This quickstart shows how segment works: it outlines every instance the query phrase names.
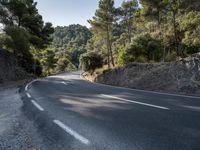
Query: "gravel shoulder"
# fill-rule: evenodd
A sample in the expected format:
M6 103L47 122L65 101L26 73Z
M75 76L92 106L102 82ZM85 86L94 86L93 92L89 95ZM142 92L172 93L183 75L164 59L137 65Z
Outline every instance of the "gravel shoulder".
M7 84L7 86L3 85L0 86L0 150L37 150L41 149L43 150L50 149L46 146L45 142L38 132L36 127L35 127L33 122L28 119L23 113L21 110L23 103L20 98L20 96L18 92L19 88L18 86L24 82L25 81L21 81L13 84Z

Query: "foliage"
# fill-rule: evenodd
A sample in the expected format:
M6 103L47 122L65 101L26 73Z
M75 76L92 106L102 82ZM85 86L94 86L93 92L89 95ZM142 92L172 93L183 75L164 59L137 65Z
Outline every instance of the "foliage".
M70 61L75 65L78 67L79 63L79 58L81 54L85 52L85 47L87 42L91 37L92 36L91 33L87 27L79 25L68 25L70 26L61 27L59 26L55 28L55 31L52 37L53 37L53 41L50 47L57 49L58 52L64 52L68 53L71 57Z
M23 55L23 52L27 52L29 50L30 44L28 40L29 36L27 32L24 29L20 28L19 27L14 25L15 26L7 26L5 29L5 31L10 38L10 42L9 43L8 41L6 46L14 50L14 53L22 53Z
M177 56L175 52L174 52L170 54L168 54L165 58L165 62L169 62L174 61L177 59Z
M40 71L35 70L33 66L34 64L33 55L31 52L31 48L39 49L47 47L47 45L51 42L51 38L50 36L53 32L52 24L48 23L44 24L41 14L40 16L36 7L37 3L32 0L23 0L25 1L17 0L13 0L7 1L3 0L1 1L0 2L0 22L4 27L3 31L5 36L1 38L3 38L2 43L1 42L2 47L5 47L13 52L18 61L18 64L22 66L27 72L32 73L39 73ZM38 69L40 68L42 67L38 67ZM40 63L37 64L40 65Z
M24 29L29 35L29 40L32 45L38 48L42 48L48 45L51 40L50 36L53 32L52 23L46 23L45 25L42 19L42 16L38 14L38 11L36 7L37 3L32 0L23 0L25 1L17 0L11 0L9 1L1 1L0 10L0 23L4 24L6 26L13 26L15 25L19 27Z
M125 50L126 49L121 49L119 52L117 60L117 64L120 66L122 66L126 64L127 64L127 60L128 62L127 58L128 60L127 55L127 54Z
M82 70L87 71L93 71L97 68L99 68L103 66L103 60L101 56L95 52L87 52L89 53L82 54L80 58L80 68L81 66Z
M152 60L160 61L158 60L162 57L160 55L162 54L161 49L161 42L158 40L152 37L150 34L146 33L144 34L140 34L136 36L133 38L131 43L126 48L126 53L127 57L126 58L128 62L137 61L137 60L142 57L146 59L142 59L145 60L149 61Z
M200 48L199 38L200 24L200 1L192 0L139 0L142 6L140 9L136 0L123 1L119 8L114 8L110 1L106 2L101 0L95 15L89 22L92 26L91 30L93 34L92 38L87 43L87 51L98 51L104 59L104 64L109 64L109 58L105 59L109 55L112 53L116 63L121 66L135 61L140 62L174 61L178 57L185 57L194 53L199 52ZM106 33L109 33L109 38L106 37ZM105 53L105 49L107 49L107 53Z
M51 23L44 23L36 7L37 3L32 0L16 0L4 1L2 0L0 4L0 23L4 26L3 31L0 35L0 46L14 53L18 60L18 63L25 68L29 73L39 73L42 67L44 74L48 74L63 71L72 70L79 66L79 57L81 62L80 66L87 71L92 71L96 68L106 65L110 68L116 64L122 66L135 61L140 62L174 61L179 57L184 57L200 51L200 1L194 0L140 0L142 7L140 8L137 0L133 0L123 1L120 7L115 9L114 0L100 0L98 7L93 17L88 22L92 25L90 29L80 25L72 25L65 27L55 27L55 33ZM38 71L34 70L37 65Z
M200 47L200 35L199 37L200 33L200 12L196 12L192 11L193 12L190 12L182 17L182 21L183 20L180 24L180 27L182 31L185 31L184 36L184 38L182 40L183 44L185 44L187 46Z
M95 16L88 22L91 24L93 32L93 34L96 34L96 36L99 36L99 39L104 41L104 43L102 43L106 46L107 52L107 62L109 69L110 67L110 61L114 67L114 64L115 66L112 50L112 42L113 34L112 36L113 30L114 14L115 10L114 5L114 0L100 0L99 3L99 7L96 11Z
M120 25L123 26L123 33L125 33L126 37L127 38L130 43L131 41L132 33L134 28L133 25L134 18L134 14L137 10L138 8L138 4L137 0L130 0L128 1L123 1L121 5L120 12Z
M56 66L55 64L57 60L56 60L54 51L51 49L46 49L41 52L40 61L43 67L44 76L45 75L49 75Z
M60 58L57 62L56 69L55 67L56 72L59 72L72 71L76 70L76 68L70 61L67 57L63 57L65 58Z

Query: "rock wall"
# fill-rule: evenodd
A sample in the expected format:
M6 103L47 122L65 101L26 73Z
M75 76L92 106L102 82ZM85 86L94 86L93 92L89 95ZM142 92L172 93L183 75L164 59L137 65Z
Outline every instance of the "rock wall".
M0 82L7 81L7 80L9 81L13 81L25 79L28 77L27 73L20 67L18 66L15 58L12 54L7 51L3 49L0 49Z
M98 76L95 80L97 82L112 85L132 88L139 89L157 91L186 94L191 95L200 95L200 53L199 53L185 59L181 59L181 60L169 63L144 64L138 63L133 63L126 66L122 68L115 69L103 74Z

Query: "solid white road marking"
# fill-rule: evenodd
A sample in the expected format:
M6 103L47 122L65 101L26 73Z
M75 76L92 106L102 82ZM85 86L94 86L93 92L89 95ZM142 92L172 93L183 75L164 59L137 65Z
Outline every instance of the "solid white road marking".
M90 141L84 137L79 134L75 131L69 127L65 125L65 124L58 120L53 120L53 122L65 131L72 136L84 144L89 145L90 143Z
M36 101L32 100L31 101L40 111L44 111L44 110Z
M117 99L123 101L129 102L142 105L156 108L162 109L169 110L169 108L156 105L146 103L135 101L122 98L121 98L114 96L107 95L103 94L101 94L101 96L109 98Z
M31 98L31 95L28 93L26 93L27 97L30 98Z

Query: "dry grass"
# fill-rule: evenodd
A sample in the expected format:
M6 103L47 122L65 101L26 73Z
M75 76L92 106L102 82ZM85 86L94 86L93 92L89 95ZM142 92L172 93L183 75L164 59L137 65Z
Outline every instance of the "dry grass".
M108 67L108 65L105 65L101 68L97 68L95 71L91 72L86 72L85 74L85 78L88 80L93 82L96 78L98 76L102 74L106 71L109 70ZM118 67L118 66L113 67L112 65L110 69L114 69Z

